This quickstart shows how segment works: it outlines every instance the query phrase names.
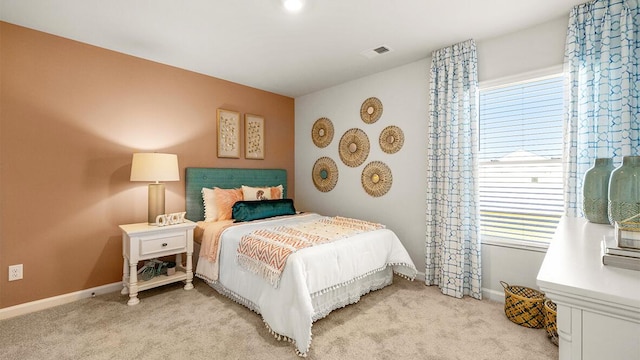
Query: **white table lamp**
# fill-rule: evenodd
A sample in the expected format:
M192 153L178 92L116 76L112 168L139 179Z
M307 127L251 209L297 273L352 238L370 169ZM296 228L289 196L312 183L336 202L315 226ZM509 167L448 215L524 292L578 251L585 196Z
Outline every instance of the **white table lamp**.
M130 181L153 181L148 186L148 224L155 224L156 216L165 214L165 185L160 181L179 181L179 171L177 155L173 154L155 153L133 153Z

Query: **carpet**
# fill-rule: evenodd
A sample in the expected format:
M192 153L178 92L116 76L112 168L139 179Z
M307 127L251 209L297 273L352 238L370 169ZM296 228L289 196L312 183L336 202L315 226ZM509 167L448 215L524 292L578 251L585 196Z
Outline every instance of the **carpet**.
M259 315L219 294L199 279L194 279L195 289L185 292L179 282L139 293L140 305L126 306L127 296L111 293L0 321L0 359L264 359L298 359L292 344L277 340L268 332ZM428 360L487 359L551 360L558 359L558 348L549 341L544 330L524 328L511 322L505 317L502 304L486 300L480 301L469 298L457 299L442 295L436 287L427 287L420 281L411 282L395 276L393 285L365 296L358 303L332 312L329 316L313 324L313 338L308 359L424 359Z

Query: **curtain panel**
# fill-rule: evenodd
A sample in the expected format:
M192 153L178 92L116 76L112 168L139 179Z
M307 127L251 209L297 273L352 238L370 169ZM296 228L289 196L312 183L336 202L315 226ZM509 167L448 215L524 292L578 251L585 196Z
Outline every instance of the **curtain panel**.
M565 174L565 211L568 216L582 216L582 190L584 173L593 163L595 158L613 158L615 163L621 163L622 156L640 155L640 114L639 101L640 79L640 13L639 0L596 0L576 6L571 11L567 34L564 63L565 67L565 88L567 95L565 106L564 154Z
M478 198L478 87L476 46L474 40L470 40L433 52L430 70L430 105L428 134L426 236L426 285L438 285L443 294L460 298L467 295L481 300L481 267Z

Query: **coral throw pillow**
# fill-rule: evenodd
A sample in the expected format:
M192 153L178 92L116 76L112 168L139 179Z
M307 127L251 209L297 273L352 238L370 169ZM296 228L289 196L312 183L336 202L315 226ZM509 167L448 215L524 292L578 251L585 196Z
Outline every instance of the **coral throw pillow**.
M214 194L215 202L218 212L218 221L223 220L228 220L232 218L232 209L234 204L238 201L243 201L243 194L242 189L221 189L214 186Z

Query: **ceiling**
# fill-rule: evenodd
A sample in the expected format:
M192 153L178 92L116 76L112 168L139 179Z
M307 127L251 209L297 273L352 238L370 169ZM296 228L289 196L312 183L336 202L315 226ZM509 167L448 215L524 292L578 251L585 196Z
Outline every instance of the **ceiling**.
M127 54L185 69L291 97L297 97L351 80L426 58L434 50L471 38L478 41L515 31L568 15L571 7L586 0L307 0L304 8L299 13L287 13L279 0L25 0L0 0L0 20ZM369 58L361 53L385 45L393 51Z

